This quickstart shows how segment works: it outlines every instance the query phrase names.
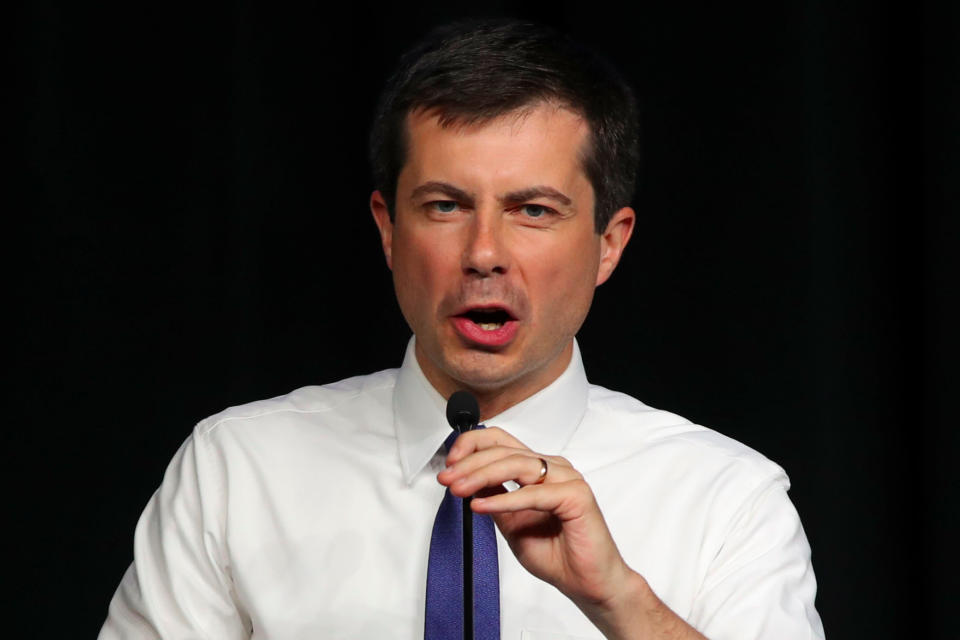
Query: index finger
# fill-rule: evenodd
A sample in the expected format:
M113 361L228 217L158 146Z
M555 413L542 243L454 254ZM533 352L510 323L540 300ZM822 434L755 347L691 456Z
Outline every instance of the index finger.
M460 434L450 449L445 463L449 466L475 452L497 446L503 446L528 450L530 449L516 438L498 427L489 427L482 429L476 429Z

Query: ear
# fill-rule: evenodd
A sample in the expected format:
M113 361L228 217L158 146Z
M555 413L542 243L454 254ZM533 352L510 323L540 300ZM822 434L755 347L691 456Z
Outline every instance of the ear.
M604 282L612 275L631 236L635 223L636 216L634 210L629 207L624 207L614 213L600 239L600 260L596 284L597 287Z
M372 193L370 200L370 207L381 237L382 246L388 267L392 270L392 245L393 223L390 218L389 212L387 204L380 191L377 190Z

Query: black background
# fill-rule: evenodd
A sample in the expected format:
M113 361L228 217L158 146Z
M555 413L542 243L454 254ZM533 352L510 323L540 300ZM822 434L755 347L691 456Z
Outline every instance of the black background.
M133 528L170 458L198 420L225 407L399 364L407 337L367 206L371 185L365 157L367 128L377 94L399 53L436 23L459 16L516 15L554 24L600 50L620 67L642 97L644 165L635 204L640 221L619 271L601 289L579 338L590 381L624 391L743 441L784 466L812 547L821 617L832 638L953 637L950 613L958 591L952 465L958 447L947 374L956 367L955 308L958 107L957 9L870 3L659 3L619 10L613 3L484 3L482 12L439 2L384 7L359 1L336 7L241 2L180 7L159 3L60 7L35 1L22 7L15 24L13 73L7 84L17 116L12 147L19 152L9 213L24 229L11 237L10 310L20 329L7 335L17 364L6 450L16 477L10 487L17 568L14 619L28 620L32 637L92 637L131 558Z

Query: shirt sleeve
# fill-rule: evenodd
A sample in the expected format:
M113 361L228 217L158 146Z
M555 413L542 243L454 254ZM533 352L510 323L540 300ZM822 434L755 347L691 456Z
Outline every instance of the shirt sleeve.
M787 496L787 480L763 483L747 500L732 521L730 530L712 563L692 609L689 622L710 640L803 640L824 638L824 630L815 606L816 582L811 563L811 552L796 509Z
M223 465L217 463L218 456L211 451L199 425L174 456L166 471L162 484L147 505L137 525L134 540L134 561L125 574L110 604L108 616L99 636L100 640L161 638L196 639L226 639L249 638L251 634L250 620L242 613L230 577L228 560L223 541L225 497L223 493Z

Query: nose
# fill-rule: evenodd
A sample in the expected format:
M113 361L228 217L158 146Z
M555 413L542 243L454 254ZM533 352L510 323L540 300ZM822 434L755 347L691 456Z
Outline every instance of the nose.
M504 222L499 215L492 211L482 211L478 209L466 230L467 236L462 257L462 266L465 274L486 277L505 274L509 267L509 255L504 240Z

